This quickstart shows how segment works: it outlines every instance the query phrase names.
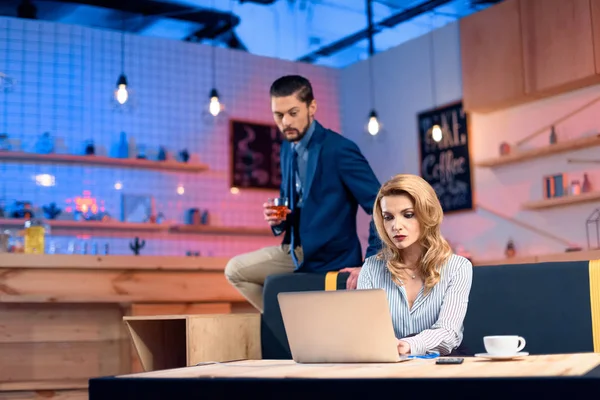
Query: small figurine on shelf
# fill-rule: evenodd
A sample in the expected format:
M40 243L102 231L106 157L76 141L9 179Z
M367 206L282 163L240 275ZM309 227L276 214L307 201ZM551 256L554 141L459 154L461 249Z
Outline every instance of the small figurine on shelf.
M34 218L34 215L32 203L28 201L16 201L14 207L12 214L12 218L23 219L30 219Z
M56 219L57 216L61 214L62 210L55 205L57 204L53 202L48 205L46 207L46 205L42 207L44 214L45 218L51 220Z
M95 149L94 142L91 138L90 140L86 141L85 151L85 155L94 155L95 153Z
M511 146L507 142L503 142L500 146L500 155L502 156L509 155L511 151Z
M185 163L187 163L190 157L189 153L187 149L184 149L179 153L181 161Z
M9 151L13 148L12 147L9 137L7 133L0 133L0 151Z
M506 247L505 254L507 258L512 258L516 255L516 251L514 243L512 239L509 239L509 240Z
M581 190L583 193L587 193L592 191L592 186L587 173L584 173L583 178L582 190Z
M204 210L201 215L200 223L203 225L207 225L209 222L209 214L208 210Z
M557 142L557 136L556 131L554 126L555 125L551 126L550 138L549 139L550 144L556 144Z
M120 140L118 150L118 157L121 158L128 158L129 156L129 144L127 140L127 137L125 132L121 132L120 135Z
M158 155L157 157L158 161L166 161L167 159L167 151L165 147L160 145Z
M53 152L54 152L54 139L50 134L49 132L44 132L41 136L36 143L36 151L41 154L49 154Z
M145 244L145 240L142 240L140 241L139 237L135 237L133 242L132 242L129 244L130 248L134 253L135 255L139 255L142 248L144 248Z
M137 153L136 158L139 159L147 159L147 156L146 145L142 144L138 144L137 147Z

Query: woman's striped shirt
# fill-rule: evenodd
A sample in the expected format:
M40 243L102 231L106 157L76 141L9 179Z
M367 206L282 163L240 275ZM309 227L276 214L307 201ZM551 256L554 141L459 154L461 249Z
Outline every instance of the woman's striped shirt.
M440 281L424 296L424 287L420 290L411 309L409 309L405 288L394 283L385 261L377 259L373 256L366 259L358 278L357 289L370 289L381 288L386 291L396 337L409 343L411 348L411 354L420 355L433 350L443 355L447 355L462 343L463 333L463 322L466 314L472 281L472 263L462 256L452 255L440 270Z

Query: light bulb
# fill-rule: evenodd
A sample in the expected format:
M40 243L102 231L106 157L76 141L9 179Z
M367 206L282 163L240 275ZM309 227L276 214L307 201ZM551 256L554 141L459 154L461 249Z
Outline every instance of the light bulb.
M442 137L442 132L441 127L437 124L435 124L432 128L432 137L435 142L437 142L441 141Z
M118 79L117 84L117 89L115 92L115 98L118 103L122 105L123 104L128 101L128 89L127 91L128 82L126 76L123 74L121 74Z
M218 97L215 96L210 99L209 111L211 114L212 115L216 117L219 113L221 110L221 106Z
M373 135L373 136L378 134L380 127L380 125L378 121L376 116L371 116L368 123L367 128L369 134Z

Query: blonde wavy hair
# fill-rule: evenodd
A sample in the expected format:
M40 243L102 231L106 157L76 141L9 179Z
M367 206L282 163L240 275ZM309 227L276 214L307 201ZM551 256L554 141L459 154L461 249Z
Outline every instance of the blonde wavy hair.
M382 198L387 196L406 195L411 198L414 205L414 213L420 225L421 234L418 241L424 250L422 255L418 261L417 266L424 279L425 291L430 291L440 280L440 268L452 254L451 247L441 234L440 227L443 217L443 210L436 194L431 185L419 176L410 174L399 174L383 184L379 191L374 205L373 216L376 229L383 243L382 249L376 257L386 261L386 265L393 278L398 284L403 285L402 274L407 267L403 260L402 252L389 237L385 229L381 205Z

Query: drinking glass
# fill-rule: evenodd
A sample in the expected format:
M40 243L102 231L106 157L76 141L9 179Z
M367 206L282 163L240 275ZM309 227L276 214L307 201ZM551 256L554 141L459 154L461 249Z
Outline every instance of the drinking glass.
M278 197L276 198L270 198L267 200L268 208L275 211L274 216L277 218L282 220L286 218L286 210L289 206L289 202L287 197Z

